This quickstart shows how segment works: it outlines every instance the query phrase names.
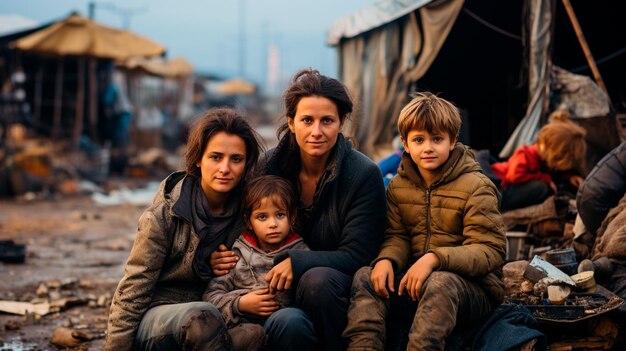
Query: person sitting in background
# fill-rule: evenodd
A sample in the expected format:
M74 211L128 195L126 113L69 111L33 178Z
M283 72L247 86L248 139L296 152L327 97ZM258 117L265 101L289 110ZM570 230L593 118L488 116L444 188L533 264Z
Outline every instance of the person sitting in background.
M577 208L585 228L575 238L573 245L577 253L577 257L584 258L578 267L579 271L594 271L594 277L597 283L602 285L624 299L626 299L626 140L599 161L584 181L577 195ZM621 316L626 316L626 307L625 304L619 309Z
M401 162L401 158L404 148L401 141L400 136L397 136L393 139L392 144L394 151L386 157L377 163L383 175L383 180L386 188L391 180L397 173L398 167Z
M480 162L483 168L489 167L486 173L490 171L500 180L499 186L501 190L501 207L503 211L526 207L541 203L550 195L557 192L558 188L557 184L564 189L572 189L574 194L583 181L579 171L584 165L586 151L585 130L570 120L570 114L566 111L554 111L550 117L550 122L543 126L538 133L536 144L520 146L509 159L503 162L497 162L487 166L484 162Z
M276 176L262 176L252 180L246 189L243 206L244 218L248 229L235 242L232 248L239 258L235 266L228 274L212 279L203 298L219 309L229 329L238 328L239 332L229 332L232 338L233 350L258 350L264 346L263 340L258 339L258 335L266 336L262 325L267 317L280 308L291 306L293 290L278 292L270 290L264 278L277 261L288 257L287 250L309 250L299 235L291 230L296 218L297 200L292 185L286 180ZM257 337L256 343L247 339Z

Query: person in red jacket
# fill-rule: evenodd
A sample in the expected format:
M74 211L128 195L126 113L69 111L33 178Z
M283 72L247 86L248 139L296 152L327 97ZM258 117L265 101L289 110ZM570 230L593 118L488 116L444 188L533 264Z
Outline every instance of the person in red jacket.
M557 192L557 183L568 184L577 189L582 184L583 179L577 170L584 167L584 160L586 151L585 130L569 119L569 111L554 111L550 117L550 122L542 127L538 133L536 144L520 146L507 161L493 163L490 167L492 172L499 178L502 197L501 207L503 211L526 207L543 202L550 194Z

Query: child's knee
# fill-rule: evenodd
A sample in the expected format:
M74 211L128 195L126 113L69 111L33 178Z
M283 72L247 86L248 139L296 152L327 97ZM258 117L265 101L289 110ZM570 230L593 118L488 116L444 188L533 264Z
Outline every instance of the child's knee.
M352 288L353 290L358 289L366 288L370 286L371 284L371 278L372 268L368 266L365 266L358 270L355 274L353 279Z
M191 313L187 322L182 328L183 342L183 349L190 349L225 350L230 348L230 341L225 324L222 318L219 314L216 315L213 310L199 310Z

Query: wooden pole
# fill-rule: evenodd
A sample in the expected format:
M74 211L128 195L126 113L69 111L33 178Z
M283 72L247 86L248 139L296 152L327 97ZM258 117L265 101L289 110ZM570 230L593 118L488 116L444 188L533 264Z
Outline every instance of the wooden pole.
M89 61L89 126L89 130L90 136L93 142L97 142L97 137L96 133L97 129L96 125L97 123L98 94L97 87L97 70L96 59L90 56Z
M77 82L76 105L76 109L75 120L72 137L73 141L73 146L76 147L78 146L83 127L84 116L85 76L85 57L78 57L78 69Z
M43 85L44 69L44 65L40 58L37 72L35 78L34 104L34 117L37 124L42 122L41 112L42 106L42 93Z
M598 69L596 63L590 50L586 40L576 16L573 8L569 0L562 0L571 22L574 28L576 34L584 53L587 61L590 67L596 81L598 85L606 94L609 99L609 103L612 105L608 91L605 85Z
M53 117L53 123L52 136L54 139L58 139L60 135L60 131L62 110L62 96L64 68L63 62L63 58L59 57L57 60L56 81L55 88L55 97Z

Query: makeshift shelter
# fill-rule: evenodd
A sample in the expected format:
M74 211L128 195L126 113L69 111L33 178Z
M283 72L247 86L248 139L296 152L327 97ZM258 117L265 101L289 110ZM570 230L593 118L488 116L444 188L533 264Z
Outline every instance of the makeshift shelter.
M396 132L396 121L401 109L413 91L428 90L456 103L461 110L464 124L461 133L461 140L477 149L488 148L497 154L524 116L525 121L518 132L519 137L508 144L509 149L532 140L537 129L555 104L551 77L554 73L553 64L571 70L578 68L586 74L586 60L571 23L560 1L532 0L505 2L490 0L405 0L401 1L381 1L335 23L329 32L328 43L338 48L340 78L348 87L359 106L352 124L346 125L346 132L356 137L363 151L376 158L390 144ZM614 109L610 115L615 122L615 113L625 111L626 89L625 51L626 32L614 30L614 23L620 23L625 4L605 1L591 3L575 1L573 5L591 48L600 61L606 59L600 66ZM604 137L604 153L615 146Z
M91 20L82 17L75 13L71 13L67 18L45 26L39 31L24 33L9 44L11 48L16 49L20 52L37 54L42 57L36 77L34 90L35 94L35 111L40 110L37 104L41 103L42 85L44 61L46 57L56 58L56 76L52 136L57 138L61 136L62 120L62 98L64 78L65 62L76 60L77 67L75 110L75 120L73 124L72 138L76 144L83 130L85 90L89 91L89 120L89 133L92 138L96 138L98 123L98 79L97 74L98 60L123 60L135 56L156 56L165 54L165 48L145 38L128 31L121 30L101 25ZM85 71L88 71L88 89L85 89Z
M256 85L253 83L243 79L239 78L235 78L218 83L216 88L218 93L224 95L250 95L256 93Z
M135 120L133 131L133 143L140 149L152 146L160 146L164 139L176 139L181 124L194 115L193 100L194 67L182 57L173 58L169 60L157 58L134 57L127 60L117 62L117 68L126 75L128 84L129 97L135 107ZM174 146L172 142L166 142L166 146Z

